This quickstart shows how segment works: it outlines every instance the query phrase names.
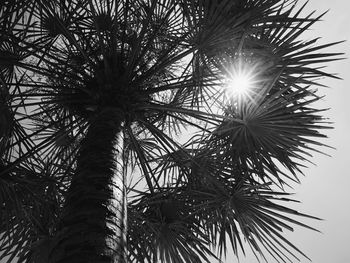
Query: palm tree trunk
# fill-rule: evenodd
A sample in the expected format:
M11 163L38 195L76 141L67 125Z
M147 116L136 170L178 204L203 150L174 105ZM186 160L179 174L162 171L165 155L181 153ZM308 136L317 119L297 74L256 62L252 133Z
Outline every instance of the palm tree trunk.
M66 263L92 262L97 263L126 263L126 195L125 178L123 168L123 137L122 132L123 120L120 114L114 110L104 110L91 124L85 139L82 143L77 163L77 169L70 186L63 210L60 231L49 262Z

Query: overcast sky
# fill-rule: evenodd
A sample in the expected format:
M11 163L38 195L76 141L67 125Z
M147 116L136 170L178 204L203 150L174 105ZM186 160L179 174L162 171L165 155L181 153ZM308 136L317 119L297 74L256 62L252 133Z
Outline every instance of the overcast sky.
M302 184L294 187L291 191L296 193L295 198L303 202L295 206L298 210L324 219L324 221L312 221L311 224L323 232L322 234L304 229L299 229L287 236L316 263L350 263L350 251L349 247L350 237L350 171L350 63L350 59L334 62L329 65L328 72L339 74L344 80L340 81L331 79L322 82L331 88L320 89L320 94L326 95L322 106L326 108L332 108L324 114L333 121L335 129L327 132L329 138L323 141L337 149L324 149L331 157L314 154L313 162L317 165L304 170L305 178L301 178ZM330 49L333 52L345 52L347 59L350 55L350 0L310 0L307 11L316 10L320 13L329 10L321 22L314 25L311 29L302 39L321 36L320 43L324 43L344 40L348 41ZM240 258L240 263L252 263L257 262L253 255L246 258ZM225 262L229 263L236 262L235 256L230 255ZM308 259L301 259L301 263L308 263Z

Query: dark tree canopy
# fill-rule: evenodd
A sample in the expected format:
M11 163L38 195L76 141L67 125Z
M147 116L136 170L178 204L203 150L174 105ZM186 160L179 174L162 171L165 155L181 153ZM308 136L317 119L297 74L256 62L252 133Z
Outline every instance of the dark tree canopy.
M298 181L303 168L310 159L312 151L318 151L325 136L321 131L331 127L324 115L324 109L318 109L315 103L321 98L317 88L322 88L321 77L338 78L324 70L324 65L341 57L342 53L328 53L327 48L337 43L318 45L318 37L303 40L303 33L324 15L304 14L302 5L296 0L89 0L13 0L0 3L0 259L9 256L8 262L60 262L60 253L81 253L85 249L76 236L88 235L79 227L96 217L101 230L90 230L89 247L108 257L103 238L112 244L123 242L114 240L114 218L125 223L126 243L121 245L129 262L206 262L225 255L228 247L232 247L235 255L250 248L257 255L270 255L279 262L294 261L305 254L283 236L284 230L292 230L295 225L313 229L299 221L298 217L316 218L288 208L288 202L293 202L285 188ZM126 211L109 213L114 201L122 203L127 199ZM65 231L68 225L77 232L71 239ZM95 232L106 234L94 243ZM59 243L71 242L62 249ZM121 192L114 192L116 185Z

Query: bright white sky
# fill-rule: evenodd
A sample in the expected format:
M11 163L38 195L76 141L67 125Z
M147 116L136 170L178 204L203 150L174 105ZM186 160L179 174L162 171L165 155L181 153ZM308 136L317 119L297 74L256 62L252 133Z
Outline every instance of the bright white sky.
M323 232L322 234L304 229L298 228L292 233L287 235L292 241L316 263L350 263L349 247L350 233L350 171L349 167L350 161L350 59L329 63L328 72L337 73L345 80L324 80L322 83L331 87L318 90L322 94L326 95L320 107L331 108L326 114L334 124L335 129L328 132L329 139L324 140L325 143L336 148L336 150L324 149L331 157L314 154L313 162L317 165L304 170L305 178L301 178L302 184L296 186L290 191L296 193L295 198L303 202L294 206L298 211L307 213L324 219L324 221L306 221ZM317 14L329 10L322 21L314 25L311 30L304 35L303 39L321 36L320 43L325 43L346 40L347 42L329 49L332 52L345 52L348 59L350 54L350 13L350 0L311 0L307 6L307 11L318 10ZM253 263L257 262L253 255L249 255L245 258L240 256L240 263ZM238 262L231 253L226 259L226 263ZM302 258L300 263L306 263L310 261Z

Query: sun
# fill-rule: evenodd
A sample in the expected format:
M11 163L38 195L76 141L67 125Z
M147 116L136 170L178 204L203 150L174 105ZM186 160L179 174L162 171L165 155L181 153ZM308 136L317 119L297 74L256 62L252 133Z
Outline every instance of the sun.
M242 72L239 74L235 74L231 76L227 79L226 87L227 91L233 95L238 95L242 96L243 95L247 95L251 89L254 85L254 81L252 76L251 76L247 73Z
M248 63L244 63L240 61L235 65L233 65L225 69L226 73L224 79L224 83L225 91L226 95L231 99L245 100L245 101L253 99L256 88L257 82L258 84L257 75L258 75L256 71L258 69L253 65Z

